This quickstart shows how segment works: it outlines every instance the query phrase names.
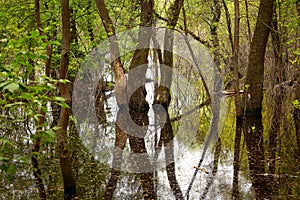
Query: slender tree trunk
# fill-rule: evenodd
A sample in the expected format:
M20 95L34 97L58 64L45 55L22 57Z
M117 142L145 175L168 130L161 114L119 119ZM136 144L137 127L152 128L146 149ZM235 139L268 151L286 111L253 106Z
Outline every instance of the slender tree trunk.
M34 170L33 168L33 173L35 177L37 186L39 190L39 195L41 199L47 199L47 197L44 185L42 178L42 174L39 165L38 158L38 154L40 149L41 143L41 137L37 136L35 140L32 149L32 153L31 160ZM50 74L51 61L52 55L52 47L49 43L48 45L48 39L43 37L43 41L46 45L47 44L46 48L47 52L47 57L45 65L45 74L48 78ZM42 28L42 24L40 14L40 4L39 0L35 0L35 15L37 26L40 36L44 36L45 35ZM45 121L45 113L42 108L41 108L39 112L39 117L37 123L36 135L39 135L42 133L43 129L43 125ZM47 105L42 105L45 106Z
M76 10L75 12L73 8L70 8L70 19L71 17L70 22L70 41L75 43L77 47L78 45L79 47L78 42L78 36L76 24Z
M210 176L206 186L203 191L203 193L200 198L200 200L201 200L208 199L206 198L209 191L209 190L213 184L217 173L218 171L219 161L221 153L222 145L220 137L215 145L214 154L213 168L212 173Z
M294 108L294 112L293 114L295 126L296 137L298 149L297 148L296 154L298 158L298 162L300 163L300 108L298 107L299 108ZM295 98L300 104L300 76L298 76L298 80L296 81L295 92ZM296 2L296 6L298 17L300 16L300 0L297 0ZM298 67L298 74L300 74L300 67Z
M130 73L128 77L128 94L132 94L129 100L129 112L132 119L134 123L140 127L149 125L148 113L149 109L149 105L145 98L147 93L145 87L146 71L146 67L138 69L139 77L130 75ZM143 65L148 65L148 59L150 43L151 38L152 34L140 28L138 43L129 67L131 71L132 70ZM134 130L130 126L128 131L129 135L129 141L132 152L136 154L143 153L147 158L143 161L146 163L140 163L140 169L146 168L151 165L150 158L146 155L148 154L146 148L144 137L147 132L139 133L136 132L140 130ZM154 184L154 171L148 171L150 172L141 173L140 177L144 195L144 199L156 199ZM141 28L146 27L151 27L153 22L153 13L154 1L150 0L140 0L141 10ZM133 88L136 84L142 86L133 91ZM138 133L139 137L135 137Z
M169 73L167 74L162 71L161 77L161 81L165 86L159 85L161 86L156 87L154 102L154 104L158 104L162 105L167 113L166 122L164 126L161 131L161 144L168 145L168 148L165 148L165 158L168 164L166 167L167 175L171 189L176 199L183 199L183 195L179 185L177 181L175 171L175 167L173 141L174 136L173 132L173 128L171 123L169 114L168 110L171 99L170 91L172 80ZM173 69L173 54L172 52L174 39L173 30L175 27L179 18L180 12L183 6L183 0L176 0L172 6L168 9L169 13L168 12L167 26L171 28L170 31L168 28L165 32L164 41L164 49L162 57L162 64L163 64Z
M67 128L69 122L70 108L62 107L60 113L58 124L59 128L57 132L57 140L59 151L60 164L63 178L64 188L64 199L68 200L76 197L76 185L75 180L72 173L72 169L69 149L68 144ZM71 35L70 32L70 15L69 0L61 0L62 12L62 46L60 68L60 74L59 79L67 79L69 59ZM69 85L65 83L60 83L60 95L64 98L66 103L70 106L71 104L71 99L70 94Z
M251 42L251 38L252 36L250 22L249 11L248 0L245 0L245 4L246 14L247 30L248 30L248 38L249 42Z
M241 106L239 88L239 33L240 15L239 0L235 0L234 2L235 8L235 18L234 23L235 21L234 32L234 42L233 51L234 83L235 98L236 118L236 130L235 134L234 155L234 161L233 166L234 170L233 179L233 186L232 195L233 199L238 199L240 198L239 191L239 187L238 182L239 182L240 152L240 144L242 132L243 118L242 108Z
M257 21L254 33L250 47L249 61L248 65L246 81L247 92L245 98L245 112L244 131L245 139L248 150L248 155L250 174L257 199L269 198L270 193L270 189L268 182L267 177L263 175L265 172L265 162L263 140L262 108L264 75L264 60L266 47L268 40L272 18L273 10L273 0L261 0L259 8Z
M269 159L269 171L267 171L271 174L275 174L276 158L277 138L280 133L281 121L281 115L282 115L281 111L283 102L283 98L285 93L284 87L280 84L284 81L284 69L282 55L282 50L280 38L278 31L278 24L277 19L276 8L274 5L274 14L272 24L272 29L271 33L272 37L273 49L275 61L275 70L274 93L274 105L273 112L271 120L271 125L269 135L268 153Z
M112 64L114 72L115 80L115 88L114 86L115 95L119 109L117 115L115 126L115 135L116 133L115 142L115 148L113 154L113 166L111 170L111 175L109 180L106 186L106 191L102 199L112 199L118 180L120 176L120 168L122 160L123 151L127 140L126 130L121 129L117 124L126 124L127 119L126 118L126 112L125 108L127 104L127 100L126 91L127 87L126 78L122 63L120 57L119 47L114 37L109 39L110 43L110 49ZM95 0L99 14L105 29L108 37L115 36L116 34L114 25L110 17L106 6L103 0Z
M92 43L94 40L94 31L92 25L92 19L90 18L87 22L87 30L89 34L90 40ZM92 0L88 0L86 9L89 10L91 9L91 6Z
M223 6L225 11L226 21L228 33L229 40L231 45L231 49L233 53L234 52L234 48L233 39L231 28L231 20L229 11L226 3L225 0L221 1L223 2Z

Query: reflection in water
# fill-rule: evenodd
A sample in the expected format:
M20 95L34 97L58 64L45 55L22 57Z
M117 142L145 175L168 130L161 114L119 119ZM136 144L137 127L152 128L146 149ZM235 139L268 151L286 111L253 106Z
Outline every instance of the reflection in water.
M163 142L167 147L163 149L165 149L165 157L167 165L166 167L167 175L169 183L170 186L176 199L183 199L183 195L180 188L179 184L178 184L175 172L174 150L173 138L174 140L173 130L170 119L169 113L167 111L167 115L166 122L161 132L161 134Z
M130 112L130 116L133 122L142 125L148 125L147 134L143 134L143 137L136 137L128 133L136 131L133 127L128 127L128 110L121 108L115 108L115 100L109 97L108 102L111 106L110 111L116 115L115 119L109 118L107 121L111 123L115 121L115 128L114 126L115 137L110 137L101 149L114 146L113 152L111 156L111 168L106 185L106 189L101 199L184 199L183 193L188 193L187 198L194 199L213 199L221 198L228 195L228 190L232 174L231 162L220 164L220 159L222 155L220 138L216 141L218 134L218 121L219 113L215 112L211 130L203 149L199 148L202 144L198 142L193 145L199 147L195 149L191 144L192 138L185 138L179 134L174 134L169 112L164 111L167 109L159 110L164 107L150 105L150 110L148 115L148 109L143 113ZM144 159L140 160L136 163L129 159L139 154L145 155ZM166 116L163 123L155 117L163 115L159 112L165 112ZM209 149L210 144L216 142L214 153L211 153ZM251 194L249 187L245 187L241 190L247 194ZM243 178L240 180L250 187L250 183ZM195 115L191 114L191 119L196 119L198 112L195 112ZM195 168L200 173L197 177L193 172ZM186 134L189 129L184 129L181 133ZM149 137L153 132L158 133L153 137ZM106 131L110 134L113 129L109 128ZM127 127L125 131L118 126ZM190 124L195 122L185 120ZM99 157L103 156L100 151ZM139 173L134 173L136 169ZM192 178L193 184L190 183ZM219 109L215 107L215 111ZM99 135L107 135L105 133ZM201 158L199 166L199 158Z
M246 112L245 125L244 131L245 139L248 150L248 160L250 172L250 178L251 176L253 186L255 191L256 199L269 199L273 197L272 190L272 180L268 178L265 174L266 173L265 168L264 144L263 135L263 129L262 120L261 109L256 109L258 110L250 111Z
M218 170L219 158L220 158L221 148L221 139L219 138L215 146L214 158L213 163L213 168L211 176L208 180L205 188L202 195L201 195L200 199L205 199L214 181L216 174Z
M159 163L154 170L146 173L133 173L129 170L132 166L135 169L134 163L130 162L130 159L125 159L131 156L132 146L126 138L126 134L116 125L115 128L116 134L115 138L110 138L110 143L114 143L115 148L112 157L112 163L109 178L107 181L105 193L102 195L102 199L184 199L183 194L187 189L194 171L194 167L196 167L202 154L200 154L202 150L201 143L196 144L197 148L193 148L184 142L182 144L182 138L178 135L173 136L170 119L167 115L166 123L161 130L161 134L159 138L161 148L157 148L153 154L148 146L154 139L147 140L147 135L143 142L140 137L139 143L143 144L143 148L134 151L147 151L149 158L149 163L136 163L141 167L145 167L145 165L152 165L156 161ZM233 174L231 165L233 159L231 155L227 155L226 162L220 160L225 156L221 149L221 142L219 139L212 154L208 147L207 152L203 158L203 162L199 171L199 175L195 178L195 182L193 186L190 190L190 199L222 199L227 196L229 198L229 190ZM240 179L244 186L241 190L245 195L251 195L250 182L241 176ZM120 123L125 122L126 110L119 109L117 113L116 120ZM107 146L111 146L107 140ZM129 171L124 171L124 168L128 169ZM154 125L150 123L150 126Z
M81 127L88 133L90 129L95 129L90 133L98 133L86 146L94 150L96 160L100 158L103 163L95 173L103 170L105 184L98 186L94 193L97 200L100 196L104 199L186 199L185 194L189 194L189 199L231 199L233 174L237 179L237 189L240 199L271 198L275 195L273 189L275 180L286 184L291 182L291 176L287 175L286 177L265 174L266 161L263 155L263 139L261 135L245 134L245 139L249 152L248 158L250 171L250 180L248 176L246 160L240 162L241 173L238 169L233 173L233 160L232 149L229 150L226 138L222 139L222 150L220 139L215 146L210 143L203 144L203 140L195 139L189 133L189 126L199 126L199 122L193 125L195 120L199 119L201 107L194 112L195 102L192 102L190 106L178 113L171 112L166 112L165 121L161 121L155 117L160 107L150 105L146 115L136 117L148 126L142 138L130 136L125 131L134 131L129 129L123 130L118 125L126 128L129 110L118 108L112 91L105 91L108 101L104 105L105 97L101 97L104 101L100 99L94 102L101 108L95 112L97 116L106 116L106 120L101 123L99 127L88 125ZM141 152L146 156L139 162L133 162L132 158ZM255 127L258 131L259 125L254 120ZM133 122L135 113L130 112ZM209 124L209 116L204 123ZM198 176L193 176L196 168ZM180 107L180 101L178 101L176 106ZM218 128L210 128L216 132ZM219 116L217 112L212 116ZM193 177L193 184L189 183ZM218 126L212 123L211 127ZM233 137L228 139L231 143ZM226 131L228 135L232 131ZM100 113L104 110L106 114ZM202 139L206 136L202 134ZM294 180L298 176L293 176ZM287 195L293 192L289 191Z

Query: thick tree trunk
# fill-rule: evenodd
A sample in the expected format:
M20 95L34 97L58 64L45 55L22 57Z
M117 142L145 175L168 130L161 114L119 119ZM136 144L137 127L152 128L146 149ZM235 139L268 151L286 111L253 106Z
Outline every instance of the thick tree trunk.
M244 131L245 139L248 150L248 155L250 174L257 199L269 198L271 189L268 183L267 177L263 175L265 172L265 163L263 140L262 108L264 73L264 60L266 47L268 40L272 18L273 10L273 0L261 0L259 8L258 16L256 25L250 48L249 60L246 81L247 92L245 98L245 112Z
M72 173L72 169L69 149L67 139L67 129L69 121L70 108L62 107L60 113L58 124L59 128L57 132L57 140L59 151L60 164L63 178L64 188L64 199L68 200L76 197L76 185L75 180ZM61 0L62 12L62 47L60 67L60 79L67 79L69 59L71 34L70 33L70 15L69 0ZM66 103L70 106L71 104L71 100L69 86L65 83L60 83L60 95L64 98Z

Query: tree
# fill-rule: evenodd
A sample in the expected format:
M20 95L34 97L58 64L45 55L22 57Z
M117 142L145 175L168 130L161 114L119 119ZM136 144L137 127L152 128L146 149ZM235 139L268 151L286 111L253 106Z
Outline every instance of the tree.
M70 49L71 36L70 31L70 15L69 0L61 0L62 12L62 46L60 66L60 74L59 79L61 80L60 85L60 92L61 96L65 101L69 105L61 108L58 123L59 128L57 131L57 140L59 151L60 165L62 173L64 184L64 199L68 200L76 198L76 185L75 180L72 173L72 168L69 149L67 141L67 130L69 121L71 100L69 86L66 81L62 81L67 79L69 59Z
M262 176L265 172L265 168L264 164L265 160L264 154L263 137L262 110L264 74L264 60L265 54L273 13L273 0L261 0L260 2L257 20L252 41L250 46L249 61L247 70L246 83L245 109L244 118L245 116L244 125L244 134L248 151L249 164L250 174L256 194L256 197L260 199L267 198L270 194L270 188L266 177Z
M239 68L239 41L240 33L239 35L240 23L240 11L239 0L235 0L234 3L235 16L234 21L235 22L234 29L234 41L232 49L233 49L233 57L234 79L234 87L235 97L236 119L236 126L234 150L234 164L233 162L234 167L233 186L232 195L234 199L240 199L238 181L240 161L240 144L242 132L243 119L243 115L241 103L240 99Z

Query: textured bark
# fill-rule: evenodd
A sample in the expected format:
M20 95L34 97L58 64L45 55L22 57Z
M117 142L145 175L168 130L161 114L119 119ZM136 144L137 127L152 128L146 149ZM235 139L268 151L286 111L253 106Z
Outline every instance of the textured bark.
M48 45L46 47L47 53L47 57L45 65L45 74L46 76L50 76L51 63L52 57L52 45L50 44L48 44L48 40L47 38L43 38L43 42ZM39 0L35 0L35 15L38 31L39 29L40 36L45 36L45 34L43 30L42 24L40 16L40 5Z
M119 47L117 43L116 42L115 38L110 38L110 47L111 59L113 62L112 64L114 72L115 78L115 88L114 86L115 94L118 106L125 105L127 104L126 87L127 87L125 74L124 72L123 65L119 56ZM99 14L105 29L108 37L115 36L116 34L114 25L110 17L107 9L105 4L103 0L95 0Z
M76 185L75 180L72 173L72 169L69 149L68 146L67 128L69 122L70 108L66 108L62 107L60 111L60 114L58 122L58 126L60 127L57 131L57 140L59 151L60 166L63 178L64 190L64 199L68 200L76 197ZM60 74L59 79L67 79L68 68L69 60L69 56L71 36L70 31L70 15L69 0L61 0L62 12L62 46L60 66ZM59 88L60 86L60 95L64 98L66 103L70 106L71 104L71 100L69 86L65 83L60 83Z
M214 58L215 65L216 65L218 69L220 66L220 62L219 45L219 39L217 30L219 25L221 14L221 4L219 0L214 0L213 14L213 18L211 23L210 30L212 38L212 43Z
M295 127L296 136L298 149L296 150L296 154L299 160L300 160L299 157L300 159L300 109L298 108L294 108L294 112L293 115L294 119ZM299 102L300 100L299 96L298 98L297 98ZM300 88L300 87L298 88L299 90Z
M165 145L165 154L167 166L166 165L167 176L169 183L170 186L176 199L183 199L183 195L176 177L175 170L174 152L174 148L173 139L174 137L172 125L170 120L169 113L167 113L167 116L166 123L162 129L161 131L163 144Z
M240 199L239 184L239 179L240 161L240 145L242 133L243 117L244 116L236 116L236 129L235 138L234 149L234 153L233 172L233 181L232 194L232 198L235 199Z
M256 25L250 48L249 60L246 81L246 85L248 88L245 99L244 130L245 139L248 150L248 157L250 173L257 200L258 199L270 198L271 188L268 183L267 177L263 176L265 172L265 163L263 140L263 128L261 111L262 111L263 90L264 74L264 61L266 46L268 39L272 19L273 9L273 0L261 0L259 8L258 16Z
M105 111L104 104L107 100L105 93L106 87L106 83L101 76L100 78L96 88L95 97L95 101L94 106L96 114L99 124L105 126L106 122L107 122L106 115Z

